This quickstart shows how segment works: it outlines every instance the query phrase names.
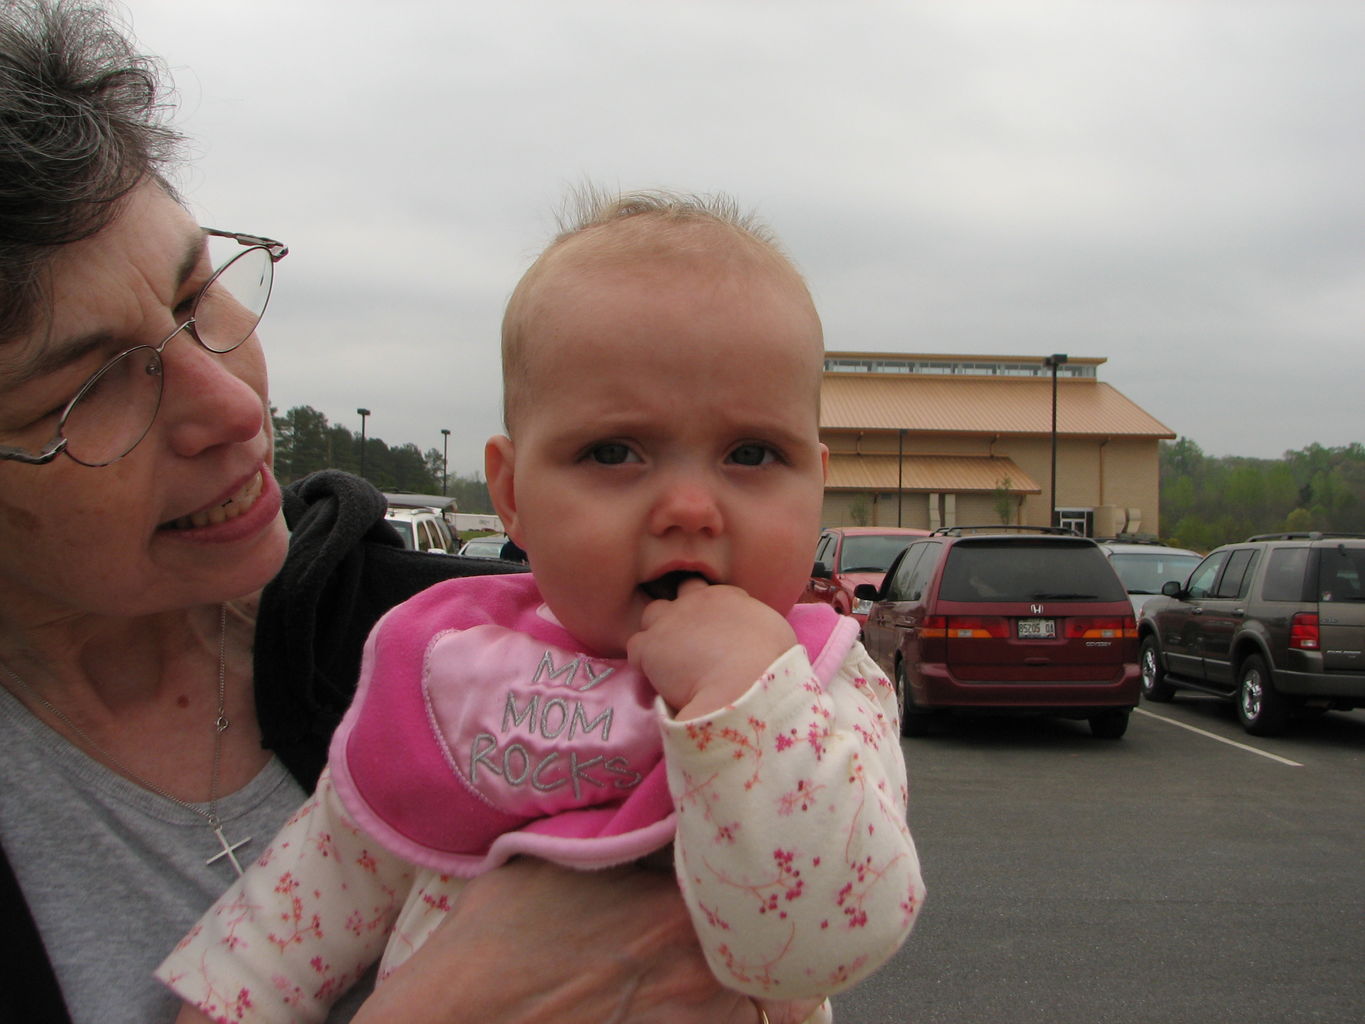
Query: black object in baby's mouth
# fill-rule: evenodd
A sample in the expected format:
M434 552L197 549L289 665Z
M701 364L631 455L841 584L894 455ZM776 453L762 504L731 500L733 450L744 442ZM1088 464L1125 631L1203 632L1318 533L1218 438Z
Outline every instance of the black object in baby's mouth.
M672 571L641 585L640 589L649 597L656 600L676 600L678 590L682 583L689 579L699 579L705 582L710 583L702 574L690 571Z

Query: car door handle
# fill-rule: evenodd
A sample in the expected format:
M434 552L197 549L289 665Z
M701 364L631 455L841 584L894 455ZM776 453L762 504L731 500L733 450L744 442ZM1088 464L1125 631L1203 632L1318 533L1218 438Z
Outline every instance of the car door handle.
M1240 608L1232 610L1231 615L1234 617L1244 617L1246 613L1244 608Z

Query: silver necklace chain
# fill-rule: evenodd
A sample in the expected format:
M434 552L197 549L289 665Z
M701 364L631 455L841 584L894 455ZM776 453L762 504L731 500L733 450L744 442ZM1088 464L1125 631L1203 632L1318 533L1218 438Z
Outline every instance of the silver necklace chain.
M220 606L217 709L214 725L215 732L209 798L207 810L173 795L130 770L122 761L96 742L65 713L35 690L6 664L0 661L0 668L27 695L61 722L90 748L101 756L107 764L148 791L194 814L206 822L222 849L204 862L209 865L225 857L240 878L243 870L235 855L238 849L251 841L251 836L232 844L225 836L217 805L223 734L231 725L225 711L226 679L226 603Z

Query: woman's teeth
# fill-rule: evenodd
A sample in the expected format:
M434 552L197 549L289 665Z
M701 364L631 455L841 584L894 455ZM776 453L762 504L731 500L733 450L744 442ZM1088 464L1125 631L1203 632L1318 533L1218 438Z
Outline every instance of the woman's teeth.
M247 510L260 495L263 484L262 475L258 472L247 485L220 505L183 516L170 523L171 528L180 529L200 528L223 523L235 518Z

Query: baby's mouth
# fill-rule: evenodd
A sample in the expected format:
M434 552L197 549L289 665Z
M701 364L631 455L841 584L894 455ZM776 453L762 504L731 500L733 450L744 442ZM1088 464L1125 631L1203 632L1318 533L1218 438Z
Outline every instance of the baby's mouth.
M676 599L679 587L686 581L690 579L699 579L708 584L712 583L703 574L693 571L675 570L640 585L640 589L652 600L672 600Z
M184 530L222 523L235 518L247 510L259 496L263 487L263 479L259 471L241 490L219 505L184 516L163 525L166 529Z

